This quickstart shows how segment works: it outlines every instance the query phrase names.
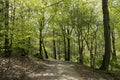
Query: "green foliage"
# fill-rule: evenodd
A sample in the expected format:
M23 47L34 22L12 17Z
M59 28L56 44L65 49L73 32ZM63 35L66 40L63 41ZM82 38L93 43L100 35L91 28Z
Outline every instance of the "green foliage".
M90 64L90 51L92 51L92 54L95 55L95 66L98 67L100 66L104 51L104 36L103 38L104 32L102 20L102 12L101 1L99 0L9 0L10 5L9 12L9 30L8 34L9 42L9 47L12 43L12 47L11 45L13 55L16 54L22 54L21 49L23 49L29 54L35 54L39 53L39 44L42 44L42 52L45 57L45 53L43 48L43 44L39 42L40 37L41 38L45 45L46 50L51 59L52 57L53 59L53 40L55 40L56 44L56 49L57 57L59 56L58 53L60 53L62 61L64 59L65 53L64 49L66 48L66 52L68 52L68 46L67 39L70 39L71 61L78 62L80 57L79 51L78 36L80 39L80 47L83 46L83 60L86 66ZM120 22L120 16L119 18L120 12L119 14L120 8L120 4L119 0L109 0L110 20L111 29L115 32L116 46L116 50L118 54L120 51L120 41L119 43L120 37L120 26L119 28ZM3 12L4 5L0 3L0 50L1 54L4 50L5 27L4 20L4 10ZM114 64L113 60L112 62L111 60L111 66L119 68L119 63ZM42 30L42 36L40 36L40 30ZM118 59L119 60L120 60L119 55L117 55ZM96 48L96 53L95 51Z

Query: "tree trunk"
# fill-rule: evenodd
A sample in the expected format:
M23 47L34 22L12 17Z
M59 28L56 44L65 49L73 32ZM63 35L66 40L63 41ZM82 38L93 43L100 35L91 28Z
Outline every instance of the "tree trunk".
M64 60L67 61L67 56L66 43L66 35L65 30L63 25L63 27L61 26L62 31L63 35L63 39L64 47Z
M68 54L67 52L68 56L67 54L68 58L67 56L67 61L70 61L70 40L71 39L67 38L68 44Z
M96 60L97 48L97 41L95 36L95 47L94 48L96 49L94 49L93 62L93 68L97 67L96 66L95 64ZM96 34L95 33L95 35L96 35Z
M91 50L90 53L90 67L93 68L93 55L92 51L94 50Z
M80 41L80 36L78 36L78 40L79 52L79 60L82 65L83 63L83 47L83 42L81 42ZM82 43L81 45L80 43L81 43ZM82 40L81 39L81 41L82 41Z
M54 36L55 33L53 28L53 53L54 59L57 59L56 54L56 46L55 35Z
M64 49L65 57L65 61L67 61L67 55L66 44L66 38L64 33Z
M5 47L5 51L4 52L6 57L9 57L10 56L9 49L9 39L8 35L9 29L9 0L5 0L5 43L4 41Z
M69 29L67 29L68 35L67 39L68 45L68 50L67 57L67 61L70 61L70 56L71 52L70 49L70 36L69 38L70 33Z
M115 44L115 34L113 30L112 32L112 50L113 48L112 55L112 60L117 61L116 51Z
M87 39L86 41L85 39L87 46L87 47L90 53L90 67L93 68L93 41L89 42L89 39Z
M60 60L61 59L60 48L60 40L58 43L58 59Z
M0 10L0 14L1 12L0 17L0 31L4 30L3 29L3 24L1 23L4 23L4 4L3 0L0 0L0 6L1 4ZM2 52L3 46L1 44L0 47L0 55ZM0 37L3 38L3 34L0 33ZM1 39L0 42L2 42Z
M43 44L42 37L42 29L38 30L40 31L39 44L39 52L40 54L39 55L40 59L43 59L42 52L42 42Z
M102 4L103 16L104 29L104 33L105 47L105 55L104 53L102 64L100 68L102 70L108 70L109 68L110 59L111 49L111 45L110 32L109 18L108 4L107 6L108 2L108 0L102 0Z
M46 50L44 42L43 43L43 47L45 55L45 58L48 59L49 58Z
M54 59L58 59L56 57L56 43L54 39L53 42L53 47Z
M12 7L14 8L12 8L13 10L12 16L13 15L11 18L12 18L12 24L13 26L12 27L16 26L15 25L15 0L14 0L13 5ZM11 29L10 38L10 55L12 53L12 49L13 41L13 28Z

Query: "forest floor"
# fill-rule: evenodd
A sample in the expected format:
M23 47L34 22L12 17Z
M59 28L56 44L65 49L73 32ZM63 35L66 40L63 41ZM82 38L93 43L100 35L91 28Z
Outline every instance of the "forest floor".
M88 67L81 65L77 63L69 62L65 61L53 60L41 60L34 58L8 58L10 59L2 58L0 56L0 80L118 80L116 79L115 79L109 75L103 73L103 74L98 71L92 69ZM120 80L120 78L118 79L119 80Z

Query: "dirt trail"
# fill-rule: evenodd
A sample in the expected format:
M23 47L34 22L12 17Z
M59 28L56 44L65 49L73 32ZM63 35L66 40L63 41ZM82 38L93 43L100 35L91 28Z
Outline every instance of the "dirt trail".
M85 67L78 64L73 63L69 62L62 61L50 60L52 61L48 60L50 61L45 61L44 64L48 66L47 67L46 70L40 73L35 73L29 74L29 78L30 77L34 80L113 80L112 78L108 77L104 77L99 74L100 73L93 72L93 70L88 68L85 68Z

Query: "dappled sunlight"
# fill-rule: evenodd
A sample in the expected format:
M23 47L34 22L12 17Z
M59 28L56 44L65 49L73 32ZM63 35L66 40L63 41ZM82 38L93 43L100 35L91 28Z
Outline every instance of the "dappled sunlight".
M41 62L37 62L39 63L47 66L54 66L54 65Z
M9 78L13 78L13 77L18 79L21 80L114 80L112 79L107 79L103 77L99 74L95 72L91 69L78 64L75 64L71 62L52 60L53 61L49 60L43 61L41 59L40 63L39 61L29 61L28 60L27 64L21 64L19 60L15 60L11 59L10 61L11 61L10 67L7 73L7 74ZM0 66L5 66L3 65L8 64L9 60L7 59L5 60L1 60L1 64L3 64ZM2 70L7 70L6 69L7 65L6 67ZM2 79L5 80L7 79ZM17 65L16 63L17 61ZM14 80L16 80L15 78ZM29 65L28 63L29 62Z
M101 76L98 74L96 74L92 71L87 69L87 67L85 70L85 68L81 66L80 65L78 69L75 64L72 64L67 62L52 60L54 61L48 62L46 61L45 63L43 62L40 63L47 65L47 69L43 72L38 73L32 72L34 73L29 74L29 78L30 77L34 80L107 80L101 77L100 79L99 77Z
M32 72L34 73L29 74L29 77L33 78L31 79L40 80L38 79L43 80L79 80L80 76L79 78L79 74L78 76L77 74L73 67L75 66L72 64L68 64L67 62L67 64L62 62L54 61L52 61L54 62L50 64L46 62L47 63L40 62L43 64L47 65L48 67L48 69L44 72L38 73Z
M59 79L62 80L80 80L76 77L74 77L66 75L61 75L63 76Z
M0 0L0 80L115 80L120 80L120 22L120 0Z
M54 76L54 74L52 73L43 73L45 74L39 73L33 73L28 76L33 78L36 77L45 76L43 77L48 76Z
M29 77L34 80L59 80L59 76L57 76L57 75L53 73L46 72L44 73L33 73L29 74Z

